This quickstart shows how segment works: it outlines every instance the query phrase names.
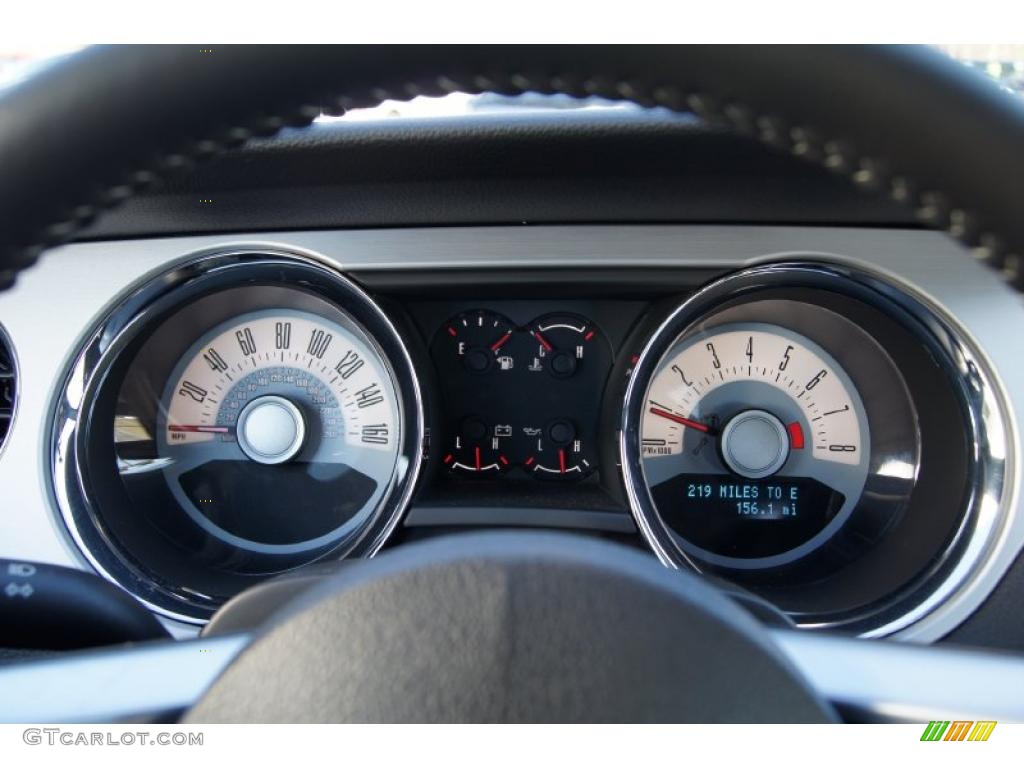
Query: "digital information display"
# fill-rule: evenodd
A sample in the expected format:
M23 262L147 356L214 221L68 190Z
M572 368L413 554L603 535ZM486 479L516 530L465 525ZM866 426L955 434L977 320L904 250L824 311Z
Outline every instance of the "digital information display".
M814 480L792 480L775 478L763 480L744 480L740 482L721 476L692 476L687 476L686 497L691 503L712 509L717 514L734 514L742 518L752 520L776 520L798 516L802 508L820 506L828 502L832 494L831 489Z
M767 557L791 550L812 538L828 524L844 505L844 496L816 479L773 476L760 480L749 480L729 475L680 474L652 488L652 494L667 524L682 537L705 550L725 556L746 558Z

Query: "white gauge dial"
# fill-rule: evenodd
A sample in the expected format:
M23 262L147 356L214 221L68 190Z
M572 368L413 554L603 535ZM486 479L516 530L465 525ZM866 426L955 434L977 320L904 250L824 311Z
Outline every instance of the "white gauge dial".
M732 568L761 568L783 565L809 553L836 532L855 507L866 481L870 448L867 421L860 397L848 376L827 352L805 337L778 326L746 323L721 326L677 340L659 364L645 396L641 426L641 466L654 502L683 549L711 563Z
M705 417L702 407L706 397L720 387L741 382L757 382L779 390L791 399L804 418L786 423L791 449L810 450L817 460L854 465L860 464L864 441L855 404L858 400L843 375L837 375L836 365L822 357L807 341L770 330L748 329L718 331L686 345L666 360L651 384L642 430L644 456L678 453L683 450L682 434L686 423L672 417L683 417L698 421Z
M174 495L198 524L226 542L255 551L286 553L320 546L362 522L387 487L398 459L400 422L396 389L383 360L358 330L313 314L290 309L258 311L232 320L210 332L188 351L176 368L163 397L164 408L158 421L159 442L168 461L164 470ZM294 504L303 499L321 511L322 524L310 523L284 540L253 520L245 520L241 506L261 498Z

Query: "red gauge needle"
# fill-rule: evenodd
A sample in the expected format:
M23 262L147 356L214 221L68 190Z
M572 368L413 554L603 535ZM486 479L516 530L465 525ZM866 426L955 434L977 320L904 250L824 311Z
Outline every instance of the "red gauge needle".
M479 446L476 446L474 451L475 459L475 467L476 471L481 471L481 450Z
M492 351L496 353L512 336L512 332L510 331L503 336L493 344L491 346Z
M565 449L559 449L558 453L559 461L560 473L566 473L566 462Z
M174 432L214 433L229 434L233 429L228 426L187 425L181 425L175 424L173 425L168 425L168 430Z
M703 423L683 417L668 411L654 407L649 408L650 413L680 424L686 427L694 429L701 432L711 434L711 428L707 425Z
M553 346L536 330L531 332L535 339L543 346L545 350L549 352L553 350Z

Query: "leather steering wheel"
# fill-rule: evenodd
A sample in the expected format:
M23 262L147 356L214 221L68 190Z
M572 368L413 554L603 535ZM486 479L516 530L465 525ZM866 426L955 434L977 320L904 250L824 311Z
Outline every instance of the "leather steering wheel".
M526 91L607 97L688 112L814 162L913 206L923 224L947 230L1023 291L1024 103L938 53L916 48L770 46L766 47L222 47L208 54L193 46L95 48L70 56L0 95L0 283L7 286L47 248L70 238L92 218L174 168L255 136L309 123L325 107L347 109L395 98L460 91L514 94ZM230 667L191 714L191 719L310 720L830 720L836 715L774 648L765 630L694 575L667 571L648 558L620 547L562 536L483 534L406 547L330 577L284 609Z
M514 94L526 91L605 97L689 112L821 165L910 205L925 225L946 230L1024 291L1024 219L1018 209L1024 194L1024 102L937 52L915 47L787 46L480 46L371 46L219 47L208 53L196 46L91 48L66 58L0 95L0 285L9 284L48 247L67 240L96 215L154 181L164 171L201 158L256 135L271 135L282 127L307 125L325 105L340 110L397 99L459 91Z

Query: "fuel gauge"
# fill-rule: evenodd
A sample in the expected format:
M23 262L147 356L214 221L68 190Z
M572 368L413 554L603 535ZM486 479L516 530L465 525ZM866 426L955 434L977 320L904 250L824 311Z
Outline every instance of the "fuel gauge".
M482 310L460 314L446 323L440 338L446 340L447 353L454 356L462 369L473 374L483 375L493 371L500 372L512 371L516 365L510 342L515 335L515 325L507 318L499 314Z

